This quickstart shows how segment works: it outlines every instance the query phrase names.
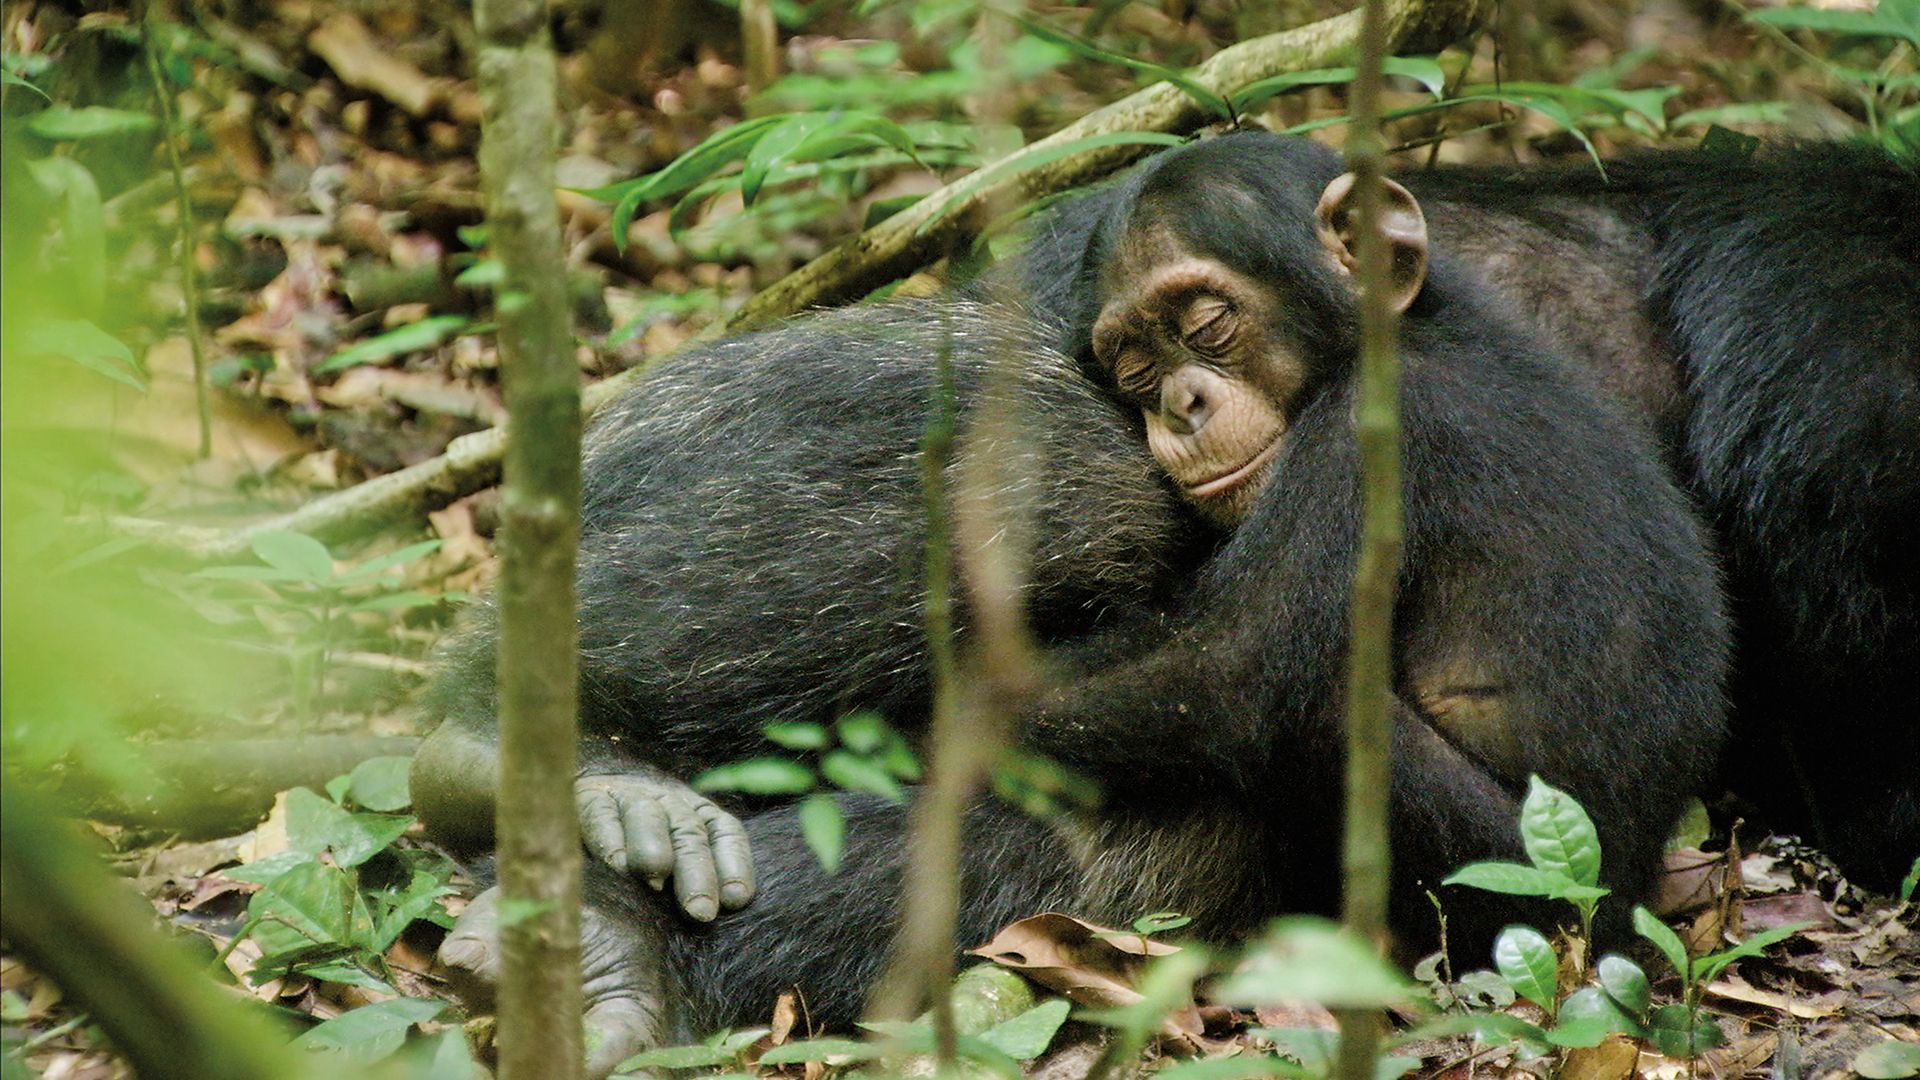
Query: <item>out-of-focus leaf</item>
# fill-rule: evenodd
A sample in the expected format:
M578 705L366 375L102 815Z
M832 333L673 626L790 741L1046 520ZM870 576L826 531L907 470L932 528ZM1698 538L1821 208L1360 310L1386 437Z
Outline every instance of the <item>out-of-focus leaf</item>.
M836 873L843 854L846 823L836 801L830 794L818 793L803 799L797 811L803 839L828 874Z
M1071 1004L1063 999L1055 999L1040 1004L981 1033L978 1037L981 1041L1012 1058L1022 1061L1035 1059L1045 1052L1055 1034L1070 1012Z
M448 1008L443 1001L401 997L362 1006L323 1022L297 1037L292 1045L310 1051L337 1054L340 1067L366 1067L378 1062L400 1049L410 1028L416 1024L434 1019Z
M1125 131L1100 134L1072 140L1012 159L1005 159L981 171L982 183L998 182L1006 177L1051 163L1074 154L1112 146L1135 145L1179 146L1188 141L1182 137L1160 132ZM929 214L915 232L924 233L944 218L956 204L968 197L968 191L951 196Z
M1852 1064L1853 1071L1866 1080L1903 1080L1920 1074L1920 1044L1889 1039L1868 1047L1858 1054Z
M1030 35L1088 59L1125 68L1153 79L1167 82L1180 90L1221 120L1232 121L1236 115L1233 106L1221 95L1199 84L1179 70L1115 52L1032 19L1021 17L1018 21Z
M807 1062L823 1062L831 1058L843 1058L855 1061L871 1060L879 1056L878 1048L869 1043L843 1038L821 1038L792 1042L769 1049L759 1060L760 1065L791 1064Z
M258 558L272 569L297 576L308 582L318 584L330 582L334 576L333 560L327 548L318 541L301 533L282 531L275 531L255 535L249 539L249 547Z
M764 725L762 731L766 738L785 749L802 751L823 749L828 741L826 730L819 724L804 722L772 723Z
M802 794L812 790L816 781L813 772L802 765L784 758L762 757L715 767L698 774L691 783L697 791L733 790L762 795Z
M27 120L27 128L36 136L53 141L73 141L146 132L157 128L157 121L149 113L98 106L75 108L57 105L35 114Z
M400 326L336 352L313 370L318 374L325 374L364 364L381 363L406 354L437 348L469 327L469 319L458 315L429 316L416 322Z
M410 758L403 756L386 756L369 759L356 766L349 774L349 791L354 801L363 808L378 812L397 812L410 806L409 780Z
M712 177L719 171L744 158L764 134L788 118L776 115L749 119L716 132L660 170L645 176L600 188L581 191L586 196L615 203L610 225L617 249L624 251L627 228L639 206L647 200L677 195Z
M906 797L903 789L890 773L878 763L845 751L836 750L825 755L820 762L820 774L829 781L846 790L874 794L895 802L904 802Z
M1748 21L1783 29L1805 29L1846 35L1902 38L1920 48L1920 28L1898 17L1891 9L1897 9L1897 4L1883 3L1880 10L1868 11L1828 9L1797 6L1748 11L1745 16Z
M70 360L91 371L142 392L146 391L147 383L130 349L124 343L84 319L25 319L16 338L8 341L8 348L25 355L57 356Z
M1239 1005L1259 1005L1285 1001L1308 1001L1334 1008L1382 1008L1408 1001L1416 992L1414 985L1375 951L1328 920L1301 916L1279 920L1237 971L1227 977L1213 992L1214 1001Z
M1353 67L1338 67L1287 73L1259 80L1233 93L1230 100L1236 110L1242 112L1286 91L1305 86L1333 85L1351 82L1355 75ZM1430 93L1438 97L1445 89L1446 73L1432 57L1388 57L1383 64L1383 74L1410 78L1418 82Z

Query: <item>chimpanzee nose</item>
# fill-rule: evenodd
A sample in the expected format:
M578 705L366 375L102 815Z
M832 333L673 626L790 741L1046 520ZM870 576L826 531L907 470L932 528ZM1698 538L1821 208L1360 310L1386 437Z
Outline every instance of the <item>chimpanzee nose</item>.
M1161 390L1161 414L1169 429L1178 434L1189 435L1198 434L1214 413L1213 391L1214 383L1205 372L1194 368L1186 368L1175 372L1164 381Z

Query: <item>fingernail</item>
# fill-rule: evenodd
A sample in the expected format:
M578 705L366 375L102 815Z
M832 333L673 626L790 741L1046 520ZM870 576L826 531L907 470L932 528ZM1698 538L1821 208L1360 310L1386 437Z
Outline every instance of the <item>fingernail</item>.
M736 882L723 883L721 891L722 903L730 909L741 907L751 899L752 892L744 883Z
M689 898L685 905L685 912L696 921L705 922L713 920L717 914L717 904L713 898L705 895Z
M471 937L448 937L439 949L439 958L442 963L450 967L466 969L474 969L484 960L487 950L483 942Z

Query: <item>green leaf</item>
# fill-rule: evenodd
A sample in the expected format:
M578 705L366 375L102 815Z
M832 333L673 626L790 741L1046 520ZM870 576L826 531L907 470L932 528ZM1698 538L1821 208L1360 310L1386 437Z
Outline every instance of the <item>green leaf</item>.
M231 581L245 581L272 584L311 584L311 579L305 574L262 566L220 566L204 568L193 572L190 576L197 579Z
M333 354L314 369L314 374L325 374L364 364L382 363L403 355L436 348L469 327L469 319L459 315L441 315L424 318L416 322L400 326L357 343Z
M1130 925L1135 932L1142 934L1154 934L1183 927L1193 922L1192 918L1178 912L1169 911L1154 913L1135 919Z
M304 1050L339 1055L338 1064L343 1067L368 1067L393 1054L404 1044L406 1034L415 1024L436 1019L448 1006L442 1001L401 997L362 1006L320 1023L292 1041L294 1046Z
M1537 1057L1551 1052L1552 1046L1542 1028L1504 1012L1482 1012L1449 1013L1425 1022L1393 1039L1389 1046L1406 1045L1418 1040L1464 1034L1472 1035L1478 1043L1489 1046L1517 1044L1530 1056Z
M349 944L353 901L353 884L346 871L311 860L294 866L265 885L248 902L249 919L258 922L252 934L264 954L280 953L310 945L345 946Z
M1256 81L1233 93L1230 100L1234 108L1241 112L1289 90L1307 86L1346 84L1352 81L1356 73L1353 67L1338 67L1287 73ZM1436 97L1445 91L1446 74L1434 58L1427 57L1388 57L1383 62L1383 74L1414 79Z
M1531 866L1507 862L1478 862L1462 867L1443 880L1443 885L1461 885L1501 894L1552 897L1575 883L1563 875L1550 873Z
M369 759L354 767L349 776L351 797L360 807L379 812L392 812L405 809L410 805L409 774L411 759L404 756L388 756Z
M1791 114L1791 105L1782 101L1751 102L1709 107L1685 112L1675 117L1668 126L1675 130L1685 128L1726 124L1777 124L1785 122Z
M443 546L444 540L434 539L414 543L354 565L339 575L338 581L343 584L357 584L371 580L395 568L422 558Z
M1814 924L1810 922L1799 922L1785 925L1754 934L1733 947L1694 960L1692 982L1709 982L1726 967L1740 959L1760 956L1766 948Z
M331 850L336 861L342 867L357 867L400 837L413 822L410 816L350 812L304 788L288 791L286 800L289 843L296 849L316 853L323 848Z
M980 178L975 184L955 193L928 214L916 230L916 235L923 234L947 216L955 206L982 188L1010 176L1034 169L1075 154L1112 146L1135 145L1151 145L1169 147L1183 145L1187 139L1161 132L1137 131L1124 131L1100 134L1067 141L1014 158L1005 159L974 174Z
M891 774L877 762L845 751L835 750L825 755L820 762L820 773L828 781L845 790L874 794L898 803L906 800L905 792Z
M1601 851L1597 833L1589 816L1573 797L1545 783L1536 775L1529 778L1529 791L1522 804L1520 819L1523 844L1533 864L1545 872L1562 875L1581 885L1597 888L1601 859Z
M456 275L453 284L462 288L493 290L499 288L506 281L506 265L497 259L480 259Z
M236 881L263 884L270 882L284 874L295 866L314 862L314 857L308 852L289 850L275 853L248 863L223 869L218 873L221 877Z
M383 953L414 922L430 916L436 910L439 899L457 892L438 875L422 870L413 870L405 887L398 890L383 890L375 895L377 906L367 944L370 951Z
M1599 987L1587 986L1575 990L1560 1005L1554 1027L1547 1032L1548 1039L1557 1045L1565 1047L1595 1047L1607 1036L1616 1032L1637 1036L1641 1034L1640 1026L1629 1016Z
M1746 12L1747 21L1784 29L1808 29L1823 32L1859 36L1903 38L1920 48L1920 32L1896 18L1879 11L1834 10L1805 7L1783 7Z
M712 1067L729 1063L735 1056L707 1043L686 1046L668 1047L642 1052L624 1060L616 1067L615 1074L623 1074L645 1069L683 1069Z
M444 594L430 593L409 590L384 594L353 603L347 610L373 612L394 612L438 605L444 598Z
M1852 1070L1865 1080L1900 1080L1920 1074L1920 1044L1889 1039L1867 1047L1857 1055L1852 1064Z
M157 121L149 113L98 106L76 108L56 105L33 115L27 121L27 127L35 136L52 141L74 141L149 132L157 126Z
M846 828L845 818L833 796L819 792L802 800L797 811L802 837L825 871L830 874L835 873L842 859Z
M704 771L693 778L691 785L698 791L733 790L760 795L780 795L803 794L813 789L815 781L812 771L798 763L785 758L761 757L739 762L729 763Z
M779 122L764 132L754 143L746 155L740 178L740 188L743 205L752 206L773 168L785 160L813 133L834 123L837 118L833 113L800 113L780 117Z
M832 1057L842 1057L857 1061L873 1060L879 1056L879 1048L861 1041L842 1038L821 1038L788 1043L769 1049L758 1061L762 1065L791 1064L809 1062L823 1062Z
M1548 940L1532 927L1514 925L1503 930L1494 943L1493 956L1496 969L1516 993L1539 1006L1551 1017L1555 1014L1557 994L1557 959Z
M333 560L327 548L318 541L299 532L275 531L255 535L249 539L249 547L260 560L275 570L294 575L309 583L320 584L331 582L334 576Z
M716 132L660 170L638 178L601 188L579 191L585 196L615 203L610 225L617 250L625 251L627 229L640 205L650 199L669 197L688 190L730 165L744 158L767 131L785 121L788 117L775 115L749 119Z
M1635 1016L1644 1014L1652 1002L1648 978L1637 964L1616 954L1608 954L1600 959L1596 967L1596 974L1601 987L1623 1009Z
M1111 51L1078 37L1053 28L1030 18L1020 17L1017 21L1032 36L1089 59L1125 68L1141 75L1173 85L1221 120L1230 121L1235 120L1236 112L1226 98L1198 83L1179 70Z
M1685 945L1674 931L1644 907L1636 905L1632 915L1634 928L1640 935L1654 945L1684 981L1691 982L1691 970Z
M74 319L36 319L24 320L16 340L8 341L8 347L24 355L54 356L69 360L91 371L142 392L147 390L147 382L132 352L126 345L89 321Z
M1055 999L1043 1003L989 1028L977 1036L981 1041L1012 1058L1022 1061L1031 1060L1045 1052L1056 1032L1068 1016L1071 1006L1066 999Z
M820 724L806 722L777 722L764 725L762 729L764 737L785 749L803 751L824 749L828 742L827 733Z
M1258 1077L1280 1077L1305 1080L1318 1075L1296 1064L1273 1055L1244 1052L1232 1056L1212 1058L1199 1058L1178 1062L1150 1073L1154 1080L1239 1080Z
M344 802L351 787L351 775L339 775L328 781L324 787L325 793L331 801L337 805Z
M1703 1011L1691 1010L1684 1004L1676 1003L1656 1008L1649 1016L1646 1037L1663 1055L1676 1058L1693 1057L1725 1044L1725 1035L1711 1017Z
M1381 1008L1411 1000L1416 991L1413 984L1365 943L1357 940L1329 921L1304 915L1280 919L1237 971L1227 977L1212 995L1217 1002L1256 1006L1285 1001L1311 1001L1333 1008Z
M861 711L843 716L835 723L840 741L847 749L864 756L871 756L889 741L892 732L880 715L870 711Z

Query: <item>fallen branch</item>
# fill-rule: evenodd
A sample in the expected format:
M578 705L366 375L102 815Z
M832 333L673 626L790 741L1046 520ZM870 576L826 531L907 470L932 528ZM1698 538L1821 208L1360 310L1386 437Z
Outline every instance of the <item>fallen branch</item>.
M760 292L727 323L695 338L695 342L772 323L807 309L848 301L932 263L978 230L981 207L1022 202L1087 183L1131 162L1147 151L1145 146L1109 146L1045 160L1058 146L1092 136L1125 131L1191 132L1213 118L1199 102L1171 84L1157 83L1092 113L1057 132L926 196L912 207L847 240ZM296 531L330 543L364 536L402 522L413 522L459 498L498 482L504 433L497 427L456 439L442 456L316 500L295 511L229 533L148 522L115 522L118 528L211 561L244 558L250 538L263 532ZM1274 75L1335 65L1348 59L1359 37L1358 11L1230 46L1199 66L1190 76L1194 84L1223 95ZM1479 22L1485 0L1395 0L1385 13L1387 51L1436 48L1461 39ZM585 390L583 404L589 415L624 390L644 366L607 379Z

